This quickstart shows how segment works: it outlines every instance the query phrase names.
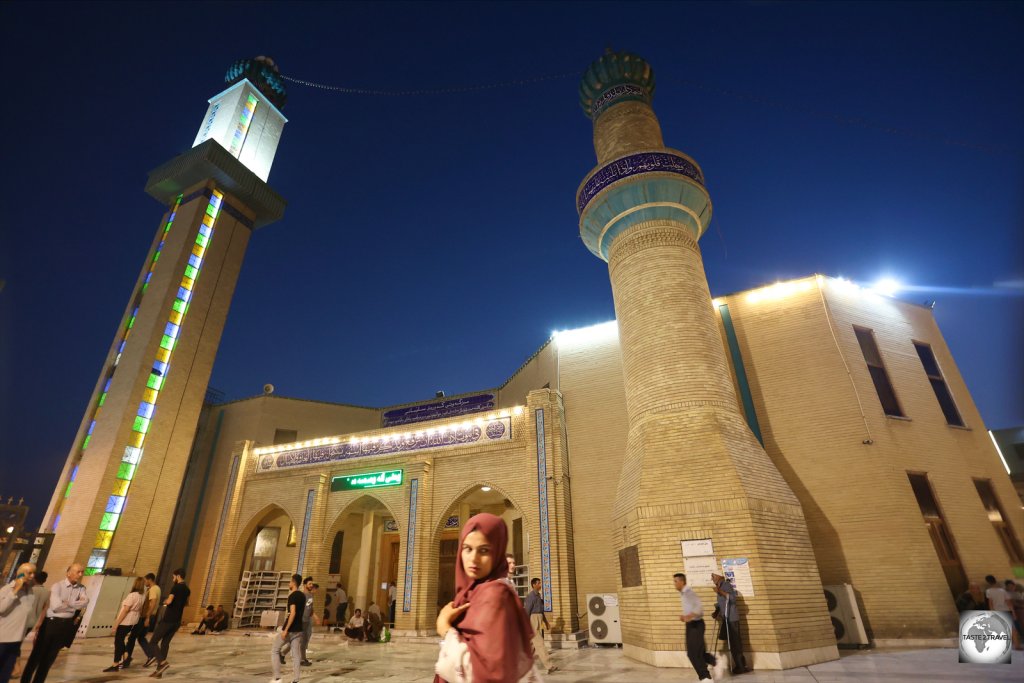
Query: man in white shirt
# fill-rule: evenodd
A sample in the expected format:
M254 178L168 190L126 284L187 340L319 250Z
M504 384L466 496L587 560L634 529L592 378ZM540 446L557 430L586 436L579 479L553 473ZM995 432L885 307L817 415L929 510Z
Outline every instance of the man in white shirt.
M85 588L81 583L85 568L78 562L68 567L65 579L54 583L50 591L49 606L21 678L22 683L44 683L50 668L63 647L69 647L73 641L77 628L74 617L77 612L85 610L89 603Z
M26 625L31 627L35 623L30 623L36 600L32 590L35 565L26 562L18 567L15 580L0 588L0 681L7 681L20 654L21 643L25 635Z
M1004 588L1000 586L994 576L988 575L985 580L988 585L985 594L988 603L989 609L993 611L1011 611L1009 604L1008 595Z
M673 579L676 590L680 592L681 610L680 621L685 623L685 639L687 655L698 676L698 680L711 680L711 675L708 669L708 664L714 664L714 658L707 653L704 640L705 632L705 627L701 600L686 583L686 576L682 573L675 573Z

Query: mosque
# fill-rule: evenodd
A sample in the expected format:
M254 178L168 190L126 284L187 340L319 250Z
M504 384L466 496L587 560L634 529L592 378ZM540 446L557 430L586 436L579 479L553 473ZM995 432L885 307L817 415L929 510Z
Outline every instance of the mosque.
M51 569L82 560L92 575L187 569L196 611L208 603L227 605L236 627L255 625L279 603L277 576L299 571L326 585L344 584L353 607L388 604L388 584L396 583L396 638L429 635L439 606L451 599L459 529L472 514L488 510L507 521L520 585L539 576L555 646L620 641L625 655L660 667L686 664L672 574L684 569L707 605L711 571L724 571L739 589L744 638L755 668L782 669L835 659L838 644L917 644L952 637L958 626L953 597L984 574L1008 575L1023 564L1020 501L930 310L821 274L715 298L710 294L698 242L712 219L712 204L699 163L665 144L652 105L655 83L652 67L635 54L608 52L588 66L579 88L580 104L592 125L597 164L575 191L582 242L609 271L617 320L556 334L539 349L523 349L523 364L500 385L383 408L340 404L272 393L227 403L207 400L207 385L250 234L284 216L285 201L266 183L285 123L286 83L270 59L240 60L228 70L225 90L211 98L192 148L151 172L145 190L165 208L40 530L56 533L47 563Z

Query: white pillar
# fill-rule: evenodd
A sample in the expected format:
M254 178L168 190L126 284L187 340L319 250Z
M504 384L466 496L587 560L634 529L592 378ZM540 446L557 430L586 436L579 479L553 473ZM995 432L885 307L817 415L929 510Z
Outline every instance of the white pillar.
M353 609L358 608L365 612L369 602L369 597L372 593L372 588L369 584L372 554L373 534L375 518L375 512L371 510L363 513L361 540L358 558L358 568Z

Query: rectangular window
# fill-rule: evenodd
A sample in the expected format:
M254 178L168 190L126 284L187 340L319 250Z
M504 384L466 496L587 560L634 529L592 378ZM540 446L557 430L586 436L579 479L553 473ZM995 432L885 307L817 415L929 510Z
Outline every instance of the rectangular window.
M865 360L877 394L884 411L887 416L901 417L905 416L900 406L890 379L879 350L872 330L855 326L854 330Z
M955 403L930 345L914 341L915 348L937 399L948 424L963 427L964 423Z
M967 579L952 536L948 529L930 483L926 474L908 472L908 477L927 529L950 589L954 596L959 596L967 587Z
M974 483L980 497L986 509L988 516L1008 555L1012 564L1017 565L1024 564L1024 552L997 498L990 480L975 479Z

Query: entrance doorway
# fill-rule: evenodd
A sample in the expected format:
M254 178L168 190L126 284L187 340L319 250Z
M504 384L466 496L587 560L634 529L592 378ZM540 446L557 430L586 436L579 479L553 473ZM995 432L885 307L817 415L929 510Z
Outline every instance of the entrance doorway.
M377 603L381 608L385 621L389 623L393 621L390 611L389 587L393 583L397 586L400 539L398 534L392 533L382 534L379 556L378 575L380 582L377 586Z
M266 527L258 530L253 548L253 552L249 567L250 571L273 571L277 552L277 548L281 530L280 527Z

